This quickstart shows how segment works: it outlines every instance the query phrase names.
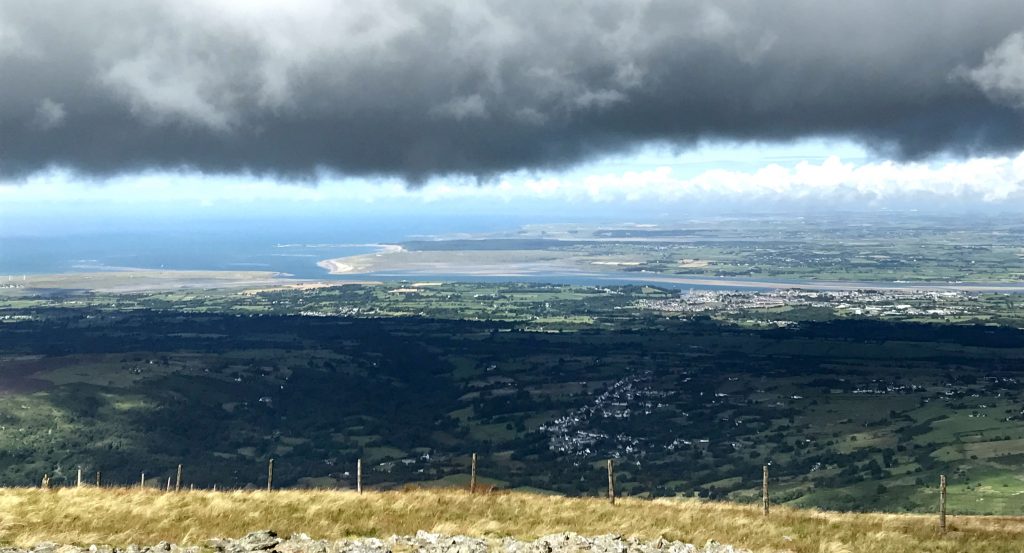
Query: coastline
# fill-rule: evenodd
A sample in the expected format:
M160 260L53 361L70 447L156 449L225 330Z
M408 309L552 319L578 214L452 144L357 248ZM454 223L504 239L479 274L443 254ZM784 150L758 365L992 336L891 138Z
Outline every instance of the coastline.
M354 284L375 285L383 284L380 280L362 279L333 280L329 279L301 279L285 273L265 271L158 270L134 268L119 270L29 275L15 280L0 282L0 298L60 292L82 292L125 293L185 290L238 290L242 295L283 290L309 290Z
M698 275L690 276L659 273L642 273L614 271L594 271L578 270L570 263L561 263L557 260L530 260L499 262L478 262L466 256L455 256L450 260L425 259L424 252L409 251L397 245L382 245L378 252L323 260L317 263L332 275L365 275L376 280L419 278L452 282L461 278L511 278L591 279L598 281L657 284L740 289L815 290L839 291L843 290L944 291L993 293L1024 293L1024 283L1000 282L968 282L954 283L932 282L832 281L719 278ZM387 256L401 253L409 254L408 259L401 257L397 261ZM437 252L426 252L433 256Z
M115 270L29 275L3 283L8 286L0 286L0 294L6 295L55 290L86 290L98 292L133 292L186 289L245 288L257 286L272 287L300 282L287 274L269 271L166 270L162 269L124 268Z
M385 255L406 252L405 248L396 244L374 244L379 249L373 253L327 259L317 262L318 266L326 270L332 275L341 275L366 272L373 264L373 259Z

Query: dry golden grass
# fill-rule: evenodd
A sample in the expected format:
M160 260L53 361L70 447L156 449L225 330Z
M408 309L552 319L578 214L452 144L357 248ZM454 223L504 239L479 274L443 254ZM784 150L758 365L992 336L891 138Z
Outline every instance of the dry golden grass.
M258 529L272 529L282 534L304 532L319 538L410 534L418 530L488 537L511 536L530 539L546 534L567 531L588 535L611 533L654 539L662 537L700 544L710 539L760 551L815 553L1024 552L1024 517L950 517L951 532L944 537L938 534L935 517L915 515L834 513L776 507L766 519L755 506L688 500L656 500L623 499L613 506L600 499L578 499L520 493L475 495L459 490L416 490L357 494L349 491L255 491L163 493L149 490L84 488L52 490L28 489L0 489L0 543L23 547L46 541L79 544L152 544L162 540L183 544L200 544L210 537L237 537Z

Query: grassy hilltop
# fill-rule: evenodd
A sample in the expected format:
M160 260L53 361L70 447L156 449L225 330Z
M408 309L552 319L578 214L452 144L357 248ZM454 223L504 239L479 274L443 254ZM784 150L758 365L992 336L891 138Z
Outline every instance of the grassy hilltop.
M473 495L461 490L444 489L357 493L349 491L196 491L173 493L121 488L42 489L12 488L0 490L0 544L27 547L43 541L80 544L151 544L161 540L182 544L201 544L210 537L240 536L256 529L272 529L283 535L298 531L323 539L415 533L418 529L454 535L530 538L570 530L587 536L611 533L654 540L660 537L701 544L711 539L756 551L811 553L870 552L876 553L959 552L983 553L1019 552L1024 539L1024 517L950 517L950 532L940 536L934 516L914 515L840 513L777 507L765 518L758 507L721 502L623 499L613 506L603 499L578 499L523 493Z

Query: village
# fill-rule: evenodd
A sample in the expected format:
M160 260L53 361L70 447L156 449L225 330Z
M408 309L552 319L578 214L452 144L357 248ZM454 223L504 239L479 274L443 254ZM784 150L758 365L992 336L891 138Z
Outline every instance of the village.
M733 316L756 310L781 312L802 308L828 309L838 316L857 316L904 319L943 319L981 314L983 310L976 294L951 290L825 290L778 289L767 291L711 290L689 290L669 299L639 299L633 304L636 309L681 314L713 314L719 316Z

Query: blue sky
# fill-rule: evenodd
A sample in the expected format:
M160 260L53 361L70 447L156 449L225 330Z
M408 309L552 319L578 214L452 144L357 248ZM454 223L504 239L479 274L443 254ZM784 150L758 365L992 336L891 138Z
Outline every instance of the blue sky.
M115 221L144 223L154 220L223 220L266 217L369 215L529 215L579 220L590 217L636 219L765 210L786 211L834 209L965 209L991 211L1019 211L1024 203L1024 155L967 158L939 158L924 162L903 163L886 160L849 141L806 140L788 144L734 143L708 144L681 152L654 145L626 155L606 157L561 171L514 172L480 183L470 178L436 177L420 187L410 187L401 180L326 175L296 182L249 175L207 175L195 172L146 172L101 179L86 178L65 170L46 171L0 185L0 216L5 231L105 226Z

